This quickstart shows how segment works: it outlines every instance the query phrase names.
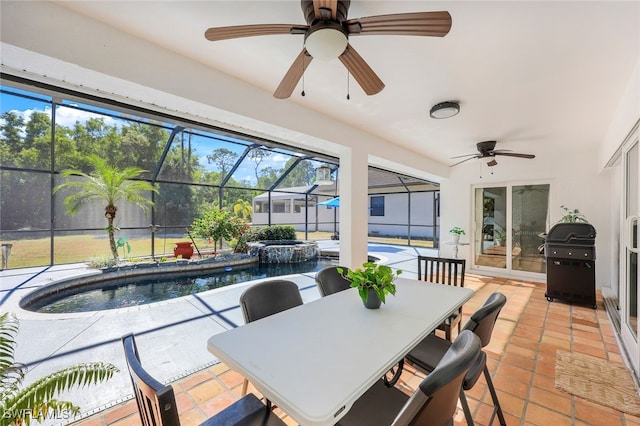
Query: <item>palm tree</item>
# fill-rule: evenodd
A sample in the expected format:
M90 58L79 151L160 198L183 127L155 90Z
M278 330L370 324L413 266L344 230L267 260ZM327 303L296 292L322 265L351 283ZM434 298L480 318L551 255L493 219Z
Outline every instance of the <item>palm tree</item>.
M252 212L253 214L253 209L250 202L242 199L238 199L236 203L233 206L233 212L235 216L245 219L249 221L251 220Z
M14 357L16 342L15 337L18 331L19 324L14 315L9 313L2 313L0 317L0 426L19 425L30 425L31 420L41 422L48 418L66 418L70 414L76 417L80 412L80 408L71 402L58 400L53 397L76 386L84 386L101 382L109 379L120 370L108 363L90 363L73 366L50 374L21 389L21 385L25 374L25 366L15 362Z
M66 212L73 216L78 213L81 207L95 201L100 201L106 203L105 214L108 224L106 230L108 234L110 246L114 260L118 262L118 255L115 234L116 229L113 225L117 209L116 204L121 201L127 201L143 209L146 213L153 202L141 194L146 191L158 192L157 188L147 182L132 180L146 171L138 167L130 167L120 170L115 167L108 165L104 159L94 155L87 158L95 170L91 175L78 170L65 170L61 173L61 177L78 176L85 178L81 181L70 181L60 184L54 189L54 193L63 189L77 189L77 191L67 197L64 202Z

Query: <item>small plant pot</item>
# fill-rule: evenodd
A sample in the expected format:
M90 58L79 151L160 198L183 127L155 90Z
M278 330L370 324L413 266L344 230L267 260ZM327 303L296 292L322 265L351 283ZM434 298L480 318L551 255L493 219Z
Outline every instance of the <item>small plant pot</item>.
M174 255L177 259L180 255L183 259L190 259L190 258L193 254L194 249L191 242L177 242L175 247L174 250Z
M367 309L379 309L381 305L381 301L380 299L374 290L369 290L367 300L362 302Z
M451 234L452 240L454 244L458 244L459 243L460 235L458 234Z

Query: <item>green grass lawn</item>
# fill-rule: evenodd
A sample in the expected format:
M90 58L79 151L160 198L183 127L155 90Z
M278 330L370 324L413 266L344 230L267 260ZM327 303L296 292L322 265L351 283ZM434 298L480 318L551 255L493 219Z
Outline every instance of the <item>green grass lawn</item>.
M74 236L63 236L54 238L54 264L59 264L79 262L88 262L112 258L108 238L104 236L84 235L76 235ZM11 243L12 247L9 259L9 268L18 268L49 265L51 250L49 237L40 239L31 239L8 241L2 243ZM151 256L151 238L132 238L128 240L131 249L130 253L121 247L118 251L120 258L126 257L130 258ZM156 238L155 245L155 252L157 257L166 256L173 256L174 242L190 240L184 237L174 238ZM204 240L196 239L196 244L200 250L205 250L209 251L213 249L213 244L209 244Z
M108 239L106 235L89 235L57 236L54 240L54 264L100 261L111 259L111 254ZM50 256L51 250L49 237L40 239L2 240L3 244L10 243L12 247L8 265L10 269L38 266L45 266L50 264ZM127 240L132 250L128 253L123 252L123 247L119 248L119 258L137 258L151 256L151 238L140 237ZM175 242L190 240L186 237L163 238L157 237L155 241L155 252L157 259L163 256L172 257ZM368 241L388 244L407 245L407 239L380 237L370 237ZM314 241L331 239L332 232L314 232L308 234L308 239ZM214 247L205 240L195 239L196 245L201 252L211 253ZM432 241L411 240L412 246L433 247ZM298 232L298 239L303 240L305 236L304 232Z

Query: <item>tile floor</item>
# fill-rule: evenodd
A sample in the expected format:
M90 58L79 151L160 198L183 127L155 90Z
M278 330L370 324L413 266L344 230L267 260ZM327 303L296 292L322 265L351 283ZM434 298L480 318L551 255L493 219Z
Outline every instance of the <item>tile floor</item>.
M640 419L557 390L554 383L556 350L562 350L586 354L618 362L624 362L617 344L614 332L599 295L598 310L580 306L573 306L560 302L548 303L544 295L544 284L467 274L465 286L476 290L476 294L464 307L463 314L468 317L493 291L502 291L509 300L499 316L490 345L486 348L490 369L508 425L607 425L640 426ZM243 378L221 363L173 383L183 426L196 425L238 398ZM83 426L120 426L140 424L135 402L129 401L76 423ZM473 389L466 393L477 425L486 425L492 410L491 399L482 377ZM422 376L407 367L403 377L404 386L414 388L420 381ZM455 417L455 425L467 424L460 408ZM287 423L294 425L294 420L279 412Z

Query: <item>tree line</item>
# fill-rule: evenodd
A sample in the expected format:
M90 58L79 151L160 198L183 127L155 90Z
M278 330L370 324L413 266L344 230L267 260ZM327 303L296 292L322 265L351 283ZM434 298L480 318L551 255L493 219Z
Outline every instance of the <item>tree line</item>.
M115 168L138 167L146 171L139 178L150 181L170 135L168 129L152 123L122 120L113 125L104 117L92 117L69 126L58 124L52 125L51 114L35 110L26 118L14 110L0 115L0 163L2 167L0 185L1 227L3 231L25 229L69 229L74 227L69 217L64 217L61 200L55 200L54 217L51 217L52 187L60 183L58 173L67 169L74 169L89 173L92 167L89 158L94 155L104 159ZM155 198L156 223L168 226L182 226L190 224L193 218L212 205L230 209L239 203L250 204L253 197L270 188L297 159L294 155L280 168L269 167L272 151L258 146L252 149L243 161L251 165L256 183L245 180L238 180L228 175L240 156L231 149L233 142L228 142L229 148L220 146L201 156L192 148L194 138L203 136L186 129L176 135L157 176L158 194ZM309 160L302 160L279 184L279 188L311 185L314 179L314 166ZM215 171L207 170L204 162L214 165Z

